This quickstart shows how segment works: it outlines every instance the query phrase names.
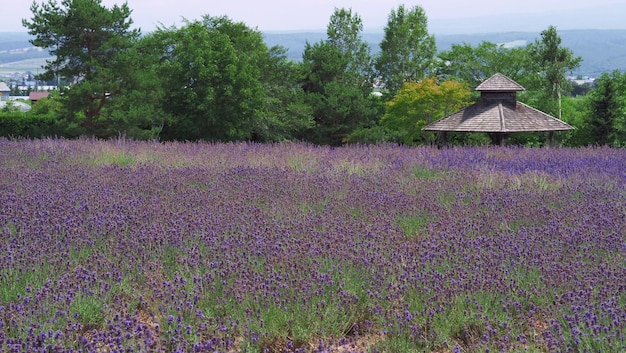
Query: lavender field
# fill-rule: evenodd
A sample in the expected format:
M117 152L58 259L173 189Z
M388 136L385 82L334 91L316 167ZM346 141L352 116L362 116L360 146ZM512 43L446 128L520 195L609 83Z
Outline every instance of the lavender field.
M161 143L89 140L0 140L0 352L552 352L626 352L626 150L606 148L566 149L535 149L500 147L434 149L429 147L361 146L334 148L295 143L267 145L255 144Z

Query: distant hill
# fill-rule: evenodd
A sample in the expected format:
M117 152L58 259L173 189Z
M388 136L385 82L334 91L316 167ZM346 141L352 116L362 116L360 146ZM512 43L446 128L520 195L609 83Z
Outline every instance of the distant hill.
M0 74L5 74L15 72L31 72L36 73L39 68L45 63L45 59L49 57L49 53L36 47L29 43L30 36L25 32L0 32Z
M559 30L563 45L572 50L574 54L583 58L582 66L573 74L585 76L596 77L605 72L610 72L616 69L626 72L626 30ZM32 46L28 41L30 37L26 32L0 32L0 74L30 71L34 73L38 71L48 57L48 53ZM525 45L540 37L539 32L511 32L495 33L477 34L447 34L435 35L439 50L449 50L452 45L465 43L475 45L485 41L496 43L506 43L513 46ZM263 33L267 46L279 45L288 49L288 56L291 60L298 61L302 59L302 54L307 42L313 44L327 37L324 31L317 32L269 32ZM373 53L378 53L379 45L383 38L383 31L378 32L366 32L361 35L370 46Z
M582 66L573 74L585 76L596 77L605 72L610 72L616 69L626 72L626 30L560 30L559 34L562 39L562 45L573 51L574 55L583 57ZM449 50L453 44L461 44L466 43L474 46L484 41L496 43L505 43L512 46L523 46L540 38L540 32L504 32L502 33L463 34L455 34L435 35L438 51ZM326 38L326 33L321 32L272 32L264 33L265 41L268 46L280 45L289 49L288 54L289 58L296 61L300 61L307 41L312 44ZM373 53L378 53L379 45L383 38L383 32L376 32L364 33L363 38L370 46Z

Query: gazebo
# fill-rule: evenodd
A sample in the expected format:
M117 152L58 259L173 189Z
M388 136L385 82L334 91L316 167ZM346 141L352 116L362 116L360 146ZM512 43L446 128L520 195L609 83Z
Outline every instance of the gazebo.
M427 125L423 130L443 133L445 139L445 132L484 132L489 134L495 144L503 144L506 134L520 132L549 132L551 145L553 141L553 132L573 130L573 127L558 119L525 104L517 101L517 92L526 90L521 85L504 75L497 73L477 86L475 90L482 92L478 102L444 118Z

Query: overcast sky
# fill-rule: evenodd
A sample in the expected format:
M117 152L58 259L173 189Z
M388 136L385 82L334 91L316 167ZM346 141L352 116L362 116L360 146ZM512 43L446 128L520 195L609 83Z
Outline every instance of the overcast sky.
M522 1L492 0L424 0L420 2L410 2L394 0L204 0L126 0L132 12L131 16L136 26L141 28L143 32L151 32L161 23L166 26L175 25L180 27L182 18L193 20L200 19L203 15L218 16L225 15L236 22L243 22L250 27L265 31L304 30L325 29L335 8L344 8L351 9L361 17L365 30L381 30L386 23L390 11L402 4L409 8L417 4L423 7L430 22L450 23L446 20L502 15L547 14L556 18L561 11L582 10L601 7L607 8L607 16L616 14L610 14L610 4L624 6L626 0L526 0ZM20 20L32 18L30 7L32 0L2 0L0 7L0 32L16 31L25 32ZM121 0L102 0L103 5L110 7L115 4L123 4ZM519 30L516 28L502 28L502 31ZM620 14L626 19L626 14Z

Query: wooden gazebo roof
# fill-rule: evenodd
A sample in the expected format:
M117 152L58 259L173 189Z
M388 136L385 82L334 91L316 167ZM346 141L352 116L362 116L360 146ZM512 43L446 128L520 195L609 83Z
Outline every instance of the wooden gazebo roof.
M547 132L573 130L573 127L562 121L516 100L516 91L524 91L523 87L508 77L498 73L494 75L477 86L476 90L481 92L481 97L478 102L451 115L427 125L423 130L428 131L451 132L476 132L499 133L530 132Z
M475 88L476 91L495 92L508 92L523 91L526 89L520 85L516 82L506 76L499 73L496 73L488 79L484 81Z

